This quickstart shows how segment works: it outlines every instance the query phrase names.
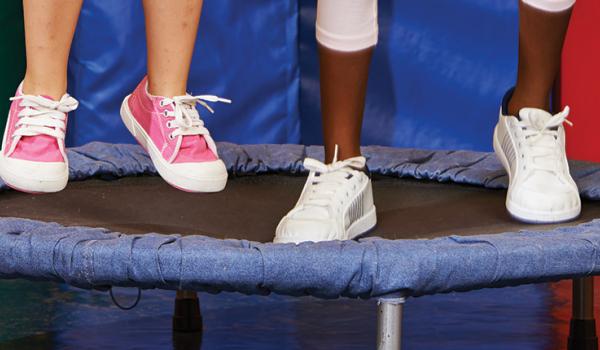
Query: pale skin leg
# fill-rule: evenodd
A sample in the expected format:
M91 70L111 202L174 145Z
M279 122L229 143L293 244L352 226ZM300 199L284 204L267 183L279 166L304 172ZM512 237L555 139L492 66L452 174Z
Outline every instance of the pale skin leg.
M144 0L143 4L145 15L148 52L148 70L149 92L154 95L171 97L186 94L187 83L203 2L202 0Z
M67 67L69 52L82 4L82 0L23 0L27 62L27 66L23 88L24 94L39 95L46 95L58 100L66 93L67 85Z

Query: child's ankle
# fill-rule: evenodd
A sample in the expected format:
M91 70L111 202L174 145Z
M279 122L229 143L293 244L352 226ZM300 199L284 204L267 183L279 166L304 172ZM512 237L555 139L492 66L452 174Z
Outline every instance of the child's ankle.
M49 84L45 85L36 83L29 80L26 77L22 85L22 93L25 95L43 96L48 97L56 101L60 100L66 92L66 84Z

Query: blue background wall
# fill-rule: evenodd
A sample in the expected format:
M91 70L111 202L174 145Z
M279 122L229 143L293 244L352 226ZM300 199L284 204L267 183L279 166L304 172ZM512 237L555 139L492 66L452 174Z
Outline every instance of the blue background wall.
M496 119L501 95L515 82L518 24L517 0L422 0L418 1L380 0L380 38L371 69L362 143L407 147L490 150L492 129ZM216 105L217 114L203 116L216 140L242 143L294 143L317 144L322 142L320 122L317 54L314 36L315 0L205 1L189 84L190 93L212 93L233 99L233 105ZM121 124L118 112L121 99L133 89L145 72L145 44L143 12L139 1L97 0L84 3L70 59L70 92L81 101L81 107L72 115L68 144L78 145L97 140L115 142L134 142Z

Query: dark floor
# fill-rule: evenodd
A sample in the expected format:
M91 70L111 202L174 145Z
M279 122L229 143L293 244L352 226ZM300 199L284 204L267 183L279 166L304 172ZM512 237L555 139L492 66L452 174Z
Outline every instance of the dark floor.
M238 294L200 295L204 320L204 333L173 335L170 325L173 307L174 291L145 291L138 307L131 311L122 311L112 305L107 293L86 291L64 285L44 282L0 281L0 346L0 350L113 350L127 349L224 350L233 349L256 350L356 350L375 349L376 333L376 301L351 300L345 299L325 301L308 297L298 298L276 296L246 296ZM551 310L559 305L553 300L550 285L531 285L514 288L481 290L467 293L455 293L412 299L406 304L403 336L404 350L563 350L567 337L556 338L557 326L567 329L567 321L553 318ZM117 289L116 294L119 299L129 303L136 294L135 290Z
M46 221L54 221L67 225L80 225L106 228L127 233L142 233L151 232L207 235L222 238L235 238L266 242L271 241L278 221L295 204L306 178L278 175L262 175L231 178L224 192L212 194L194 194L182 192L171 187L158 177L142 177L126 178L115 181L92 180L69 183L67 189L57 194L31 195L8 190L0 195L0 215L7 217L24 217ZM456 234L464 235L513 231L525 228L547 228L552 226L535 226L517 223L508 216L504 207L505 191L484 189L479 187L390 178L378 178L373 181L376 206L378 211L378 225L373 234L391 239L408 238L426 238ZM600 202L584 202L582 217L576 222L584 222L600 217Z

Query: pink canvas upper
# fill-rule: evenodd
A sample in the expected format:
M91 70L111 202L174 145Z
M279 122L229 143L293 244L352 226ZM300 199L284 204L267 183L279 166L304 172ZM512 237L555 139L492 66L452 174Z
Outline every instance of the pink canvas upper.
M35 106L23 106L24 102L22 88L21 84L15 94L15 99L13 99L10 109L6 127L4 144L2 149L3 155L18 159L40 162L65 162L64 149L64 139L60 139L49 135L43 134L27 136L14 137L14 132L23 126L16 125L20 119L19 114L26 108L38 110ZM47 100L48 105L56 105L59 103L48 96L38 96L35 98L41 98ZM64 125L60 129L66 133L67 113L64 113L65 117ZM11 152L12 146L16 142L15 149Z
M174 112L174 106L172 103L162 106L161 102L166 98L161 96L154 96L149 94L147 88L147 78L144 78L135 89L128 100L128 106L133 116L150 137L154 144L161 153L165 160L175 163L203 162L217 160L218 156L209 146L204 135L183 135L175 137L168 137L174 130L169 127L169 123L173 123L174 117L165 115L165 111Z

